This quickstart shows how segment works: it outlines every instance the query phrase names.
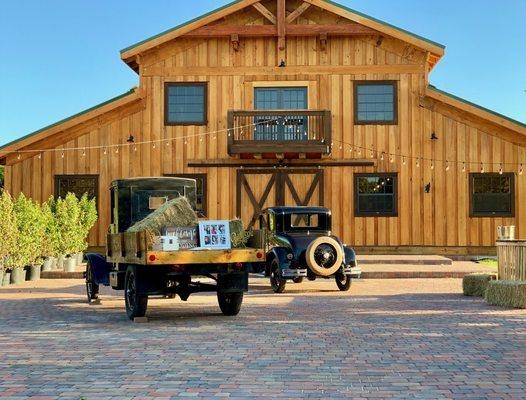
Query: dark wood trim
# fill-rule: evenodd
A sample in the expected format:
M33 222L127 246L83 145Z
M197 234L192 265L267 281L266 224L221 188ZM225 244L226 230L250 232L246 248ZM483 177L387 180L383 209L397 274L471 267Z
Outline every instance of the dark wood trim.
M354 217L398 217L398 173L355 173L353 177L354 181ZM394 182L394 191L393 195L394 199L394 210L391 212L381 212L377 213L373 212L359 212L358 207L358 179L363 177L393 178Z
M164 122L165 126L204 126L208 125L208 105L209 101L208 96L208 82L197 81L193 82L164 82ZM168 116L168 88L172 86L203 86L204 90L204 100L203 121L174 122L169 121Z
M179 174L164 174L164 176L171 177L176 177L193 179L197 180L198 179L203 179L203 203L202 201L203 206L203 210L201 210L202 215L199 215L199 217L205 217L208 213L208 173L183 173Z
M358 80L353 82L353 92L354 125L398 125L398 97L398 81L394 80ZM394 119L391 121L359 121L358 116L358 93L357 89L358 85L393 85L394 89L394 100L393 98L394 106Z
M55 199L58 199L59 195L59 183L60 179L94 179L95 181L96 193L95 197L96 201L97 212L99 212L99 199L100 195L99 176L98 174L85 174L81 175L73 174L62 174L54 176L54 189L53 191Z
M510 218L515 218L515 173L503 173L502 175L498 173L469 173L469 218L497 218L501 217ZM511 179L510 186L511 208L511 212L478 213L473 210L473 192L474 188L473 186L475 177L507 177Z
M271 37L280 36L280 33L285 36L317 36L321 34L332 36L377 35L378 31L356 23L349 23L345 24L284 24L282 29L286 32L279 32L278 26L274 25L212 25L201 27L182 36L186 38L230 37L232 34L236 34L240 37Z
M337 161L289 162L279 162L276 160L269 160L269 162L261 160L246 161L232 160L233 161L227 160L223 161L208 161L190 162L186 165L191 168L256 168L303 168L307 167L312 168L341 167L374 167L377 163L374 161L361 160L351 161Z

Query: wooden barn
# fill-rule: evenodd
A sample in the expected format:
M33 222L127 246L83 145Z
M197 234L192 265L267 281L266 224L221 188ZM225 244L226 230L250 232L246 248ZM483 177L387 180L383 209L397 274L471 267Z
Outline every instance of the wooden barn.
M521 165L526 165L526 125L442 91L429 84L429 74L444 55L444 46L328 0L239 0L120 51L122 60L138 74L138 86L125 94L12 142L0 149L0 162L5 165L5 188L15 196L21 192L39 201L71 191L80 194L87 192L98 199L100 220L89 238L92 246L104 246L110 213L109 186L113 179L138 176L189 176L198 180L199 213L213 220L239 216L250 226L262 208L277 205L323 205L332 209L335 234L362 251L409 252L453 254L493 252L498 225L516 225L518 236L526 236L526 176Z

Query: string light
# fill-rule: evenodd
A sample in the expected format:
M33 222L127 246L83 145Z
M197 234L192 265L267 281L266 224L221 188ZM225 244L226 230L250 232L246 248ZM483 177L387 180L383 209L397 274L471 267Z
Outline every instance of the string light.
M430 166L431 170L434 170L435 167L433 162L431 162L431 168Z
M115 153L118 154L119 153L119 149L117 146Z
M380 157L381 161L384 161L384 154L382 151L381 155L381 159Z
M107 153L107 149L105 148L103 152L104 155L108 154Z
M86 152L84 150L82 153L83 158L84 157L86 156Z
M42 157L42 153L39 153L38 158L39 159L43 158Z
M449 163L450 162L446 160L446 172L448 172L450 168Z
M394 163L394 157L391 155L389 159L390 163Z
M61 158L64 158L65 155L63 151L61 154Z
M402 157L402 163L405 167L406 164L406 160L405 157Z
M462 172L465 173L466 171L466 163L465 162L463 163Z
M154 142L152 146L153 148L154 150L156 148L156 144Z
M502 175L503 175L503 168L502 164L500 165L499 174Z
M416 163L416 167L419 168L420 166L419 160L417 157Z
M485 171L483 163L481 163L481 172L482 174L486 172Z
M523 166L524 165L520 164L519 173L519 175L523 175L524 169L523 170Z

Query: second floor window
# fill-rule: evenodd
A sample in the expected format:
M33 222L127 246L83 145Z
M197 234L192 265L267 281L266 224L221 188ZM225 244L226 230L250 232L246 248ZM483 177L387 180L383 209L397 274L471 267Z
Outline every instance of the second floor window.
M165 125L207 125L207 83L203 82L197 82L193 83L185 82L180 82L176 83L165 83Z
M397 81L356 81L354 87L354 108L355 124L360 124L364 125L371 124L376 124L393 125L397 124Z

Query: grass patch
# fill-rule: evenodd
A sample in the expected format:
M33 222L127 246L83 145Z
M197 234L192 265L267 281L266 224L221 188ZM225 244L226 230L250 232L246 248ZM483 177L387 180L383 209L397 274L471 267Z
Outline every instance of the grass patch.
M491 267L498 268L498 261L495 259L490 259L489 258L485 259L477 260L477 264L478 263L485 266Z

